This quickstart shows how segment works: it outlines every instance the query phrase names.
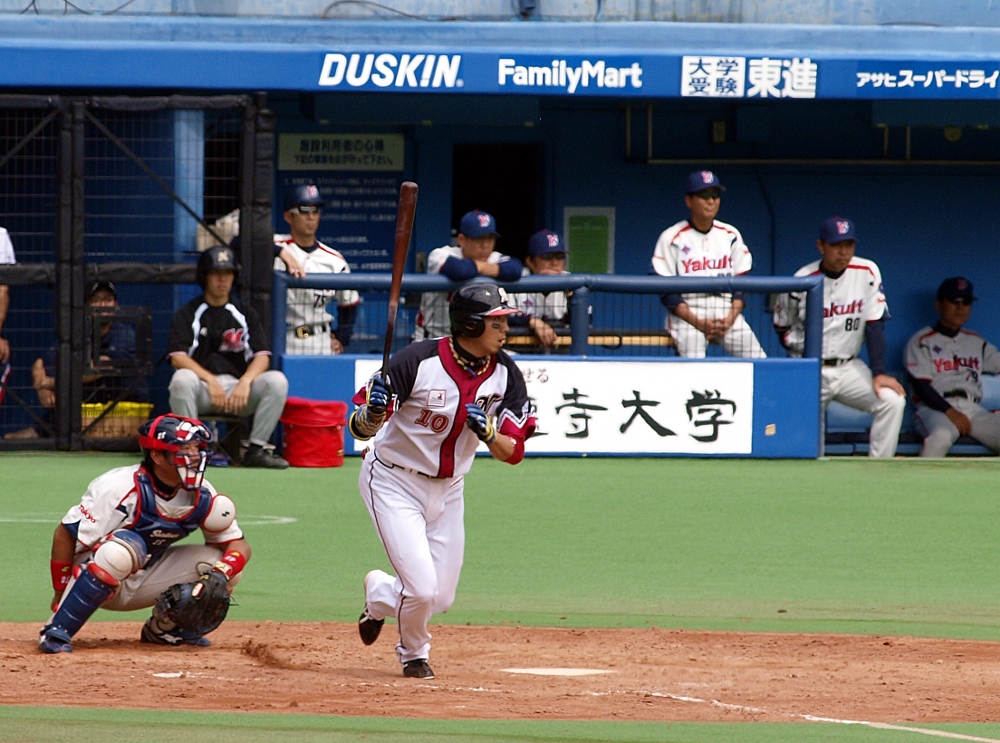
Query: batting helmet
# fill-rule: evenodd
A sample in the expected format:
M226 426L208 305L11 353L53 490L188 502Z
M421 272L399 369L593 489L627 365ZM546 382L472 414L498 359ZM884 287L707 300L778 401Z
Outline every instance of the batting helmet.
M240 268L232 248L223 246L215 246L203 252L199 257L197 268L197 282L201 288L205 288L207 274L211 271L231 271L237 276Z
M213 434L201 421L173 414L165 414L157 417L141 425L138 431L139 445L146 451L156 450L166 452L170 455L170 460L177 469L183 488L191 490L197 490L201 485L209 458L208 447L213 441ZM197 444L199 452L196 456L180 453L180 447L191 443Z
M453 293L449 302L449 313L452 334L456 337L476 338L482 335L485 330L485 318L515 314L518 310L507 305L507 293L503 288L487 283L474 283L462 287Z
M326 203L321 196L318 188L314 185L302 185L293 187L286 193L284 201L284 210L287 211L299 205L311 205L322 207L326 205Z

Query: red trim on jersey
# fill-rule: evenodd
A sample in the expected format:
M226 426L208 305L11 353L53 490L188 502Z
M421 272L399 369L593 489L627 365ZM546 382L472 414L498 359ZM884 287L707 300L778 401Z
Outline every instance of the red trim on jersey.
M972 336L979 339L983 340L983 337L979 334L973 331L963 330L965 329L959 329L959 333Z
M495 373L497 366L495 355L491 355L484 370L474 376L470 376L469 372L458 364L452 352L449 337L439 339L438 352L442 367L459 389L459 401L452 429L442 443L439 452L439 468L435 477L448 478L454 476L455 462L455 445L464 428L468 416L464 405L469 402L475 402L476 394L483 383Z
M845 270L853 269L858 270L864 270L869 272L873 277L875 276L874 272L870 267L866 266L853 264L849 264Z
M937 334L937 331L936 331L932 329L927 333L923 335L921 335L918 339L918 344L927 338Z
M512 465L516 465L523 460L525 451L525 445L523 440L519 438L511 436L511 438L515 443L514 451L511 456L504 461Z

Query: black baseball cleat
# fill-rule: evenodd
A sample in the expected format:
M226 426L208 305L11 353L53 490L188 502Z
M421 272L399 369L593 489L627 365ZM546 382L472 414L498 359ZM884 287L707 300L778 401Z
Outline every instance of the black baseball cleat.
M378 638L384 624L384 619L376 619L370 614L367 604L358 622L358 629L362 642L366 645L372 645Z
M289 463L283 458L275 454L271 451L265 448L255 445L251 445L244 456L241 463L242 467L256 467L272 469L285 469L289 467Z
M435 679L434 673L426 659L417 659L403 664L403 677L425 679Z

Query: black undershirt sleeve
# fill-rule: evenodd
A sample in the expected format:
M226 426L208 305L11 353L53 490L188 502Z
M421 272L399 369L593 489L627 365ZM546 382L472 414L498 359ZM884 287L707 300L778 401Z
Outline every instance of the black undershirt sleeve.
M908 374L910 384L915 393L925 405L941 412L945 412L952 407L933 387L929 381L917 378L912 375Z
M884 317L880 319L866 323L865 330L865 340L868 350L869 364L873 377L886 373L886 344L884 326Z

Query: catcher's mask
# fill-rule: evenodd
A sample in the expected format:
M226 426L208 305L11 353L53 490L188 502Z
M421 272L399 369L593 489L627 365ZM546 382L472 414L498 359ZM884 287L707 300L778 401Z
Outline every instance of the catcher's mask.
M173 414L167 414L148 421L139 428L139 445L146 450L156 450L168 452L181 480L181 487L188 490L197 490L201 486L209 458L208 446L213 442L213 434L201 421ZM198 448L196 454L181 452L181 446L194 443Z
M204 251L199 257L196 270L196 279L199 286L205 290L207 274L211 271L230 271L234 273L234 277L238 275L240 268L232 248L224 246L215 246Z
M516 314L518 310L509 306L507 293L503 288L487 283L474 283L462 287L453 293L449 302L449 312L452 335L456 337L479 338L485 331L485 318L489 317Z

